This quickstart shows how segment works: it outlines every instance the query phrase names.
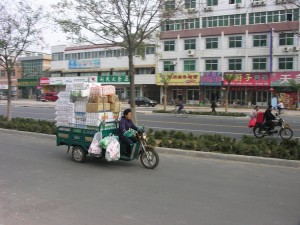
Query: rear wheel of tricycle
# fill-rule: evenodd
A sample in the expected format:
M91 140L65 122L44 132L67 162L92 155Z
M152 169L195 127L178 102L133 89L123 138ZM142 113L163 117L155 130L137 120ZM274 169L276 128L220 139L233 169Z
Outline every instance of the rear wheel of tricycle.
M263 132L265 131L258 126L255 126L253 129L253 133L256 138L263 138L264 136Z
M148 169L154 169L159 163L159 156L157 152L151 147L147 146L149 147L146 147L145 152L142 153L140 157L141 162L144 167Z
M85 161L86 157L86 153L83 149L82 147L78 146L74 146L72 152L72 160L79 163L83 163Z

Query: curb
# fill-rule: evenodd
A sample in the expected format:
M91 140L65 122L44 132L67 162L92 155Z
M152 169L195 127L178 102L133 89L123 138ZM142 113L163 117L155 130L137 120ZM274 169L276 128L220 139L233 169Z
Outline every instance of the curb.
M261 164L275 166L289 167L296 168L300 168L300 161L280 159L271 158L267 158L252 156L236 155L217 153L207 152L193 151L177 149L158 147L154 148L160 153L165 154L179 155L182 156L202 158L222 160L239 162L243 162L257 164ZM56 135L52 135L37 133L23 131L13 130L6 129L0 128L1 133L13 134L17 134L25 136L40 138L44 138L49 139L55 141L56 139Z

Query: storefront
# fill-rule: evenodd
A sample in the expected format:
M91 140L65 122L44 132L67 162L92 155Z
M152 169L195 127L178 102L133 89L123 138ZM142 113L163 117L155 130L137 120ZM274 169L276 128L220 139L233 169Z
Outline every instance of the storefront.
M21 98L30 99L35 99L38 93L39 80L37 79L18 79L18 86L20 93Z
M160 96L161 104L164 94L163 90L165 86L169 86L167 88L167 102L171 102L177 99L181 100L184 102L182 103L191 104L199 104L199 91L200 73L196 73L192 72L191 73L185 72L187 73L181 73L163 74L161 73L156 75L156 84L161 87L160 90ZM170 79L166 79L167 76L171 76Z
M200 85L200 102L203 103L210 103L213 101L218 101L222 99L223 98L222 94L222 73L218 72L203 72L202 74L201 72Z

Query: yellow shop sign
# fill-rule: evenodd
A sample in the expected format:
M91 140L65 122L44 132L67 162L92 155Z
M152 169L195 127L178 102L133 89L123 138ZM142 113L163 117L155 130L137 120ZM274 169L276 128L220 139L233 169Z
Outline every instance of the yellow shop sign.
M173 86L199 86L200 82L200 73L194 72L186 72L184 73L160 73L156 75L156 84L159 85L164 85L165 81L166 81L170 78L168 85Z

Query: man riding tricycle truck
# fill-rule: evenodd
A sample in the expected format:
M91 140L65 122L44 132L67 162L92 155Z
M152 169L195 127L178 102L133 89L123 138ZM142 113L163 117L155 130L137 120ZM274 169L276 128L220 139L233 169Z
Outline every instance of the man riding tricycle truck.
M72 149L72 159L76 162L81 163L85 161L87 155L102 158L104 158L109 161L123 160L124 161L131 161L135 159L139 159L144 167L150 169L154 169L159 163L159 157L157 152L152 146L148 146L146 140L146 135L142 126L135 126L131 120L131 110L127 109L123 112L123 116L120 121L118 116L111 119L107 119L111 113L110 110L101 110L96 112L89 110L90 96L89 94L85 94L88 99L86 113L82 112L79 113L81 107L76 107L76 100L74 108L71 104L75 112L74 117L76 124L68 123L66 121L70 122L70 108L57 107L57 109L66 110L66 111L57 112L57 127L56 138L57 146L65 145L68 146L68 153L71 147ZM65 98L59 99L58 104L62 103L66 104L66 99L67 93L61 93ZM84 103L82 96L75 96L76 99ZM68 112L68 117L65 122L63 113ZM94 120L95 116L99 116L100 114L102 119L100 122L98 117ZM69 98L73 98L71 89ZM97 121L99 123L91 124L91 121ZM105 104L110 104L103 102L98 105ZM105 85L100 87L105 89ZM102 101L102 99L106 97L101 97ZM81 109L83 112L85 109Z

